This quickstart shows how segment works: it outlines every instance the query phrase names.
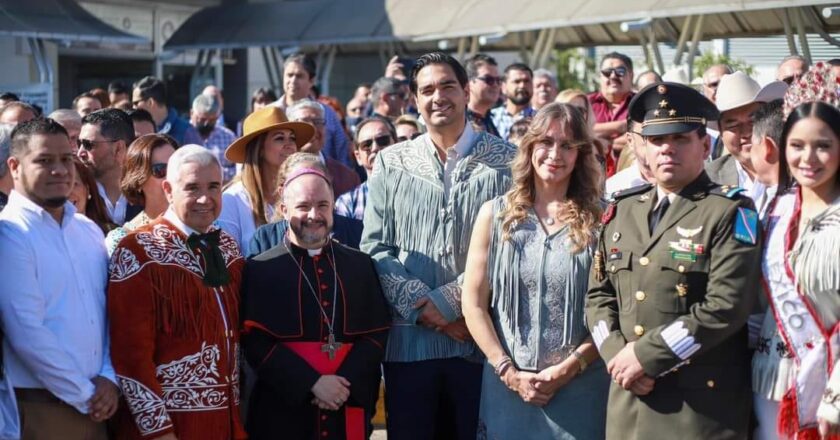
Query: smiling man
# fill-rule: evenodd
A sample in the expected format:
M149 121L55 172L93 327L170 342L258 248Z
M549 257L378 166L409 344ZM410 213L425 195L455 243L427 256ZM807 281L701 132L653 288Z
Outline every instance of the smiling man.
M0 310L6 357L4 364L6 379L14 387L21 416L21 439L70 438L107 439L105 423L117 409L119 396L109 354L105 300L108 259L101 230L68 202L75 174L74 155L66 130L51 119L37 119L19 124L11 134L11 156L7 162L15 185L8 203L0 215L0 271L4 284L0 292Z
M624 54L612 52L603 56L600 66L600 90L588 96L596 119L594 129L595 135L606 139L611 143L610 152L607 156L607 178L615 172L615 163L620 152L626 144L626 140L623 135L627 130L627 115L630 101L634 95L632 91L634 77L632 60Z
M474 361L476 350L465 325L460 306L461 284L473 223L481 204L505 192L510 184L509 164L516 148L485 131L476 133L466 119L467 73L455 59L443 53L430 53L419 57L411 74L411 89L429 132L414 139L390 147L378 153L370 178L361 249L373 257L395 324L391 329L384 365L387 388L388 433L395 438L414 439L447 438L476 439L482 364Z
M248 260L243 281L243 348L257 379L249 404L248 421L249 436L256 439L359 439L370 437L369 422L375 409L380 379L380 362L384 354L390 320L386 304L370 256L332 240L334 197L329 179L320 168L304 166L289 172L285 179L280 209L289 226L278 244Z
M166 179L162 184L170 207L164 214L147 225L136 229L123 238L112 254L108 300L113 360L126 405L116 425L119 439L246 439L239 417L239 289L244 261L233 238L213 225L221 210L222 171L216 156L199 145L188 145L178 149L169 159Z
M607 438L648 439L668 438L678 431L682 438L746 439L750 412L750 355L745 324L754 301L760 261L760 239L757 215L750 199L711 181L702 168L707 150L705 124L719 115L711 101L689 86L666 82L649 86L638 93L630 105L630 118L641 123L641 133L646 143L645 154L656 184L647 184L615 193L602 219L603 225L590 276L586 305L586 317L593 339L613 379L607 412Z

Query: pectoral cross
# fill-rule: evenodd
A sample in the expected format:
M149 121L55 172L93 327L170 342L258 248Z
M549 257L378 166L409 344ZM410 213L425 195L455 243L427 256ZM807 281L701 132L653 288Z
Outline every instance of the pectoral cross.
M343 344L338 342L336 342L334 334L330 333L328 336L328 343L321 345L321 352L328 353L329 360L335 360L335 352L340 349Z

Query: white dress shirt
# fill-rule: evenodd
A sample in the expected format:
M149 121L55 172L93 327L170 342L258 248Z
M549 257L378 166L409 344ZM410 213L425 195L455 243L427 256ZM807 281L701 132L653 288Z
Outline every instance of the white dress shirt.
M605 185L605 197L608 199L612 199L612 194L618 191L620 191L644 184L648 183L642 176L638 163L635 160L631 165L608 178Z
M81 214L77 214L72 204L65 203L63 216L60 224L45 210L19 193L13 191L6 207L0 214L0 314L5 335L3 346L6 371L14 388L43 388L82 413L88 413L88 401L94 393L95 387L91 379L102 376L116 383L115 374L110 361L106 305L106 290L108 274L108 260L103 234L99 227Z
M115 205L113 204L109 198L105 190L104 186L97 182L97 186L99 194L102 198L106 206L109 216L114 223L120 226L124 224L127 219L125 218L127 210L128 202L124 195L121 193Z
M240 250L244 253L249 248L251 239L255 232L257 227L251 209L251 200L242 182L237 182L230 186L222 195L222 207L220 215L217 221L219 226L236 240ZM274 207L266 203L264 208L268 218L274 217Z
M469 154L476 136L471 123L467 122L461 135L453 146L445 147L446 159L443 165L444 177L444 191L447 198L450 198L450 192L453 185L453 178L457 165ZM437 148L429 135L425 134L427 145L431 148L435 155L437 155Z

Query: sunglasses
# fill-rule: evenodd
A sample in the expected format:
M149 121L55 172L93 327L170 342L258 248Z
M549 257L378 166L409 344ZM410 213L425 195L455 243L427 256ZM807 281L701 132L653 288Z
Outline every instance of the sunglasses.
M480 80L488 85L488 86L501 85L503 81L501 77L487 76L479 76L481 77L476 77L476 79Z
M359 149L364 152L369 153L372 149L373 144L375 143L379 149L389 146L394 142L390 135L382 135L363 141L359 143Z
M106 143L112 143L117 140L112 140L94 141L86 139L77 139L76 143L78 148L83 149L87 151L91 151L97 144Z
M623 78L627 73L627 69L624 67L618 67L614 68L609 68L601 70L601 74L608 79L613 73L620 78Z
M793 85L792 84L797 78L795 75L794 76L790 76L782 78L781 77L781 81L782 81L789 85Z
M321 118L300 118L296 121L302 122L306 122L311 124L316 127L324 127L326 122L325 119Z
M397 139L398 142L403 142L409 140L413 140L420 136L422 134L418 132L412 134L408 137L404 136L398 136Z
M164 179L166 177L167 169L167 163L156 163L151 165L151 175L156 178L160 179Z

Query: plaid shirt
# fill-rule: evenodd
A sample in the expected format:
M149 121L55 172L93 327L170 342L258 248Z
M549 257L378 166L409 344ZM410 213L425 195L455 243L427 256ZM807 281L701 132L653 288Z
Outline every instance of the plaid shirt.
M227 147L236 140L236 135L229 129L217 123L214 129L208 138L203 140L199 145L202 145L215 155L221 164L223 173L223 179L225 183L229 182L236 174L236 164L229 161L225 158L224 153Z
M363 220L365 208L367 200L368 191L367 180L352 190L345 193L336 200L335 209L335 213L342 216L359 220Z
M507 140L513 123L521 119L531 117L535 114L535 110L530 106L526 107L516 115L512 115L507 112L505 104L491 110L491 115L492 121L496 128L499 136L504 140Z

